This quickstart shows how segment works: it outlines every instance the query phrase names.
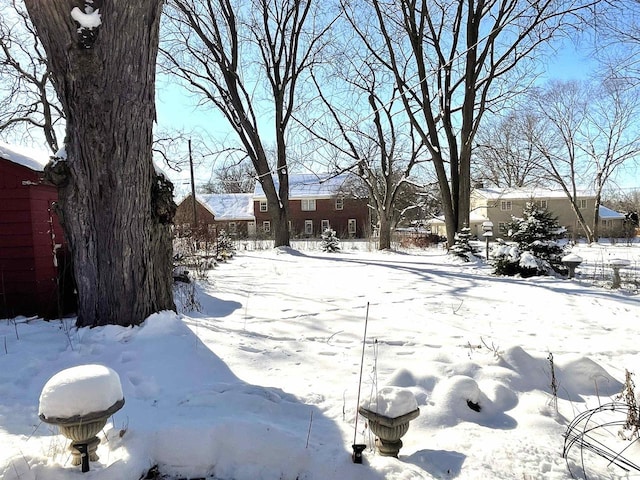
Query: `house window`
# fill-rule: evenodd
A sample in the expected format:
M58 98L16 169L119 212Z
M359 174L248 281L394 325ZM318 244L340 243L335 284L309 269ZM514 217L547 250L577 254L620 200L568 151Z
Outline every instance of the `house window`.
M236 222L229 222L229 233L232 234L236 234L237 232L237 226Z
M267 212L268 210L268 205L266 200L264 201L261 200L260 203L260 208L259 206L260 212Z
M270 221L263 221L262 228L264 233L270 233Z
M539 200L535 202L536 206L540 209L542 209L546 210L548 207L548 205L547 200Z
M316 200L314 199L302 199L301 202L301 210L304 211L315 211L316 209Z
M505 233L507 233L507 223L503 222L499 222L498 225L498 231L504 234Z
M579 208L582 209L586 209L587 207L587 200L585 199L580 199L579 202Z
M343 210L344 206L344 200L342 197L338 197L335 201L335 209L338 210Z
M356 233L356 219L348 219L348 233L351 235L355 235Z
M511 211L512 209L512 202L507 200L502 200L501 203L501 210L504 211Z
M322 232L323 232L330 228L330 225L329 220L322 220L321 223L321 228Z
M305 230L304 231L306 235L312 235L313 233L313 221L311 220L305 220L305 227L304 225Z

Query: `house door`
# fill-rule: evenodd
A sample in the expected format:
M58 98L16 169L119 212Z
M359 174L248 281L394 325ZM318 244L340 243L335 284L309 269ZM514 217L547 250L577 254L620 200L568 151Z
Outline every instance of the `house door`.
M247 226L248 230L248 236L255 236L256 234L256 222L254 221L249 221Z

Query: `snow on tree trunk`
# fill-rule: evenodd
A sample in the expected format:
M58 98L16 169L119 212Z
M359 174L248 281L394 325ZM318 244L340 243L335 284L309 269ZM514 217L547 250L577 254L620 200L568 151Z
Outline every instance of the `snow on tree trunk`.
M171 195L172 184L156 174L152 161L152 132L155 115L155 68L162 1L95 0L78 9L78 2L71 0L26 0L26 6L47 54L55 85L67 118L66 159L48 167L48 177L58 185L61 218L72 252L78 296L78 326L94 326L108 324L137 325L153 312L174 308L171 285L171 240L169 226L175 207Z

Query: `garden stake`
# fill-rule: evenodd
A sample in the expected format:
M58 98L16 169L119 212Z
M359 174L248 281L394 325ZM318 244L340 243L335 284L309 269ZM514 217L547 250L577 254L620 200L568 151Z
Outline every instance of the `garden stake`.
M352 458L353 463L360 464L362 463L362 453L367 446L364 444L356 444L358 417L358 410L360 402L361 387L366 340L369 308L369 302L367 302L365 321L361 362L356 409L356 416L354 430L354 438L352 446L353 449Z

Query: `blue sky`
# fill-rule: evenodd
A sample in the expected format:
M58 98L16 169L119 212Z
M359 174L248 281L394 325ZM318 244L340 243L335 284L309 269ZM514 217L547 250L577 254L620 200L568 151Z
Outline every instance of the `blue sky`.
M196 99L166 78L160 78L157 87L157 100L158 124L161 128L169 126L186 131L204 132L218 139L228 137L235 139L223 116L212 107L196 107ZM549 52L546 73L541 76L540 82L555 78L562 80L585 79L592 73L597 64L593 61L589 45L577 46L569 41L565 41L558 47L557 52ZM612 182L610 187L616 189L640 189L640 169L635 165L628 164L619 169L616 183ZM205 160L195 151L194 158L196 165L196 187L210 181L212 166L211 160ZM181 173L170 172L175 184L178 198L185 196L190 190L188 169L184 169Z

